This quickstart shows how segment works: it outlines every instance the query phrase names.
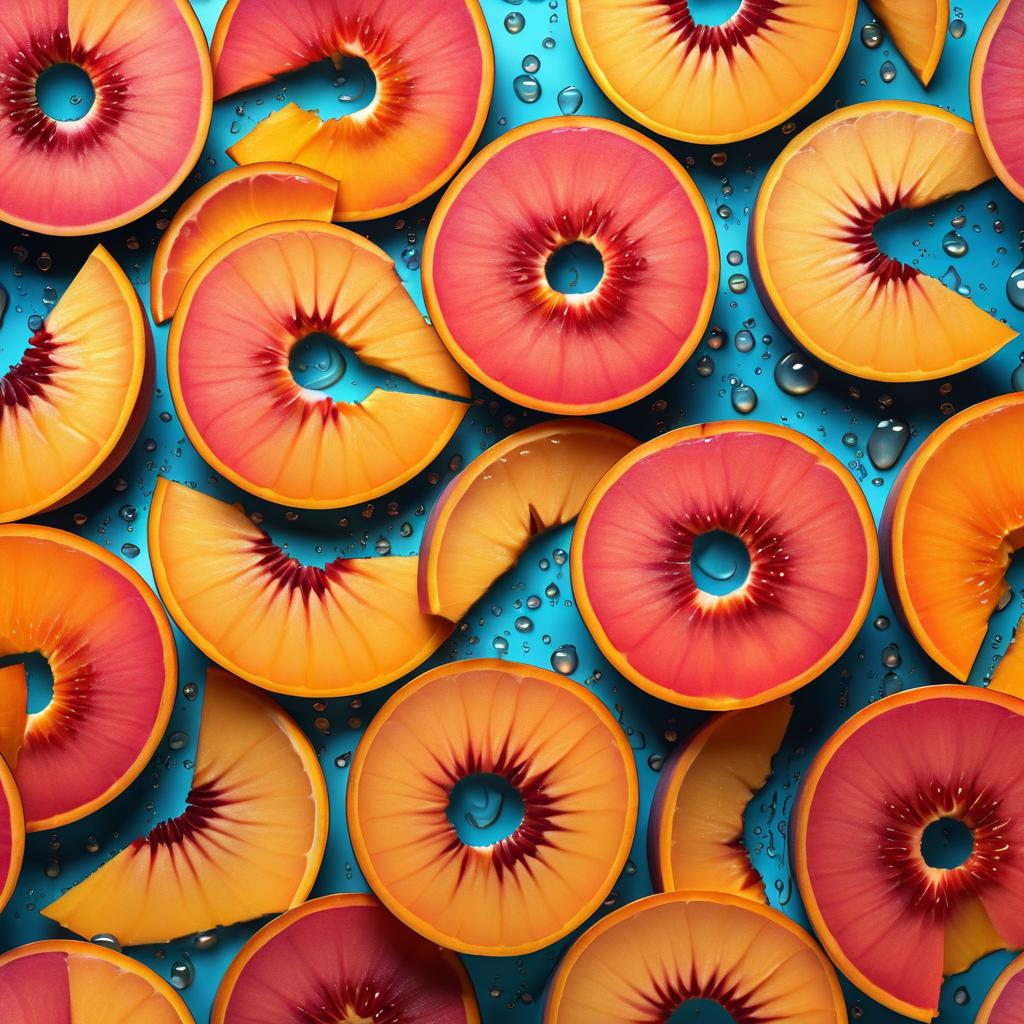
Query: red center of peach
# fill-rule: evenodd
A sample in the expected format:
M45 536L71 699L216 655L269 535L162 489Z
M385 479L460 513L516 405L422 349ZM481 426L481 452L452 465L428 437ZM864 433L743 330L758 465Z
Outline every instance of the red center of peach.
M761 33L774 22L781 22L787 20L780 11L786 4L781 0L743 0L738 11L726 21L717 25L700 24L696 22L690 9L690 0L657 0L678 36L684 54L696 50L702 53L721 54L731 60L733 50L740 48L749 52L751 39Z
M12 365L7 373L0 377L0 422L3 418L5 407L12 406L28 407L32 399L43 396L47 386L60 366L53 357L59 346L45 328L41 328L32 335L22 360L17 365Z
M279 589L299 590L307 604L311 596L322 598L327 591L331 583L339 579L344 571L346 559L338 558L323 567L305 565L295 558L288 555L265 534L260 539L253 542L252 548L259 557L257 566L270 576Z
M153 853L160 846L168 847L181 843L195 834L202 832L209 822L220 816L221 809L229 801L213 781L192 788L186 799L186 809L182 814L157 824L148 835L135 840L131 848L137 851L148 846Z
M887 215L904 207L903 197L898 196L890 198L886 197L866 205L851 200L851 208L846 214L847 224L839 234L839 240L852 246L869 273L874 275L882 285L891 281L906 282L918 276L919 272L916 268L885 255L881 250L873 234L874 227Z

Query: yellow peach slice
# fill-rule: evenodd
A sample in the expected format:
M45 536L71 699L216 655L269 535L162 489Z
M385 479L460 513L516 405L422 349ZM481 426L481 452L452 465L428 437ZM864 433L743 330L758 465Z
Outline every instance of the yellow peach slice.
M891 38L893 43L923 85L928 86L937 67L942 54L949 21L950 0L868 0L869 7Z

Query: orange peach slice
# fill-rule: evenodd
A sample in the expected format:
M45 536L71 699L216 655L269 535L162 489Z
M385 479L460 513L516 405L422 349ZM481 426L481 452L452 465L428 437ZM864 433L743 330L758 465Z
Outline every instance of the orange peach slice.
M325 852L328 822L327 788L313 748L293 720L271 698L217 669L207 672L194 778L183 814L159 824L43 910L43 914L82 936L111 933L124 945L154 943L279 912L301 903L311 890Z
M948 26L950 9L949 0L868 0L868 6L891 38L893 43L923 85L928 86L941 58Z
M760 191L751 224L751 264L760 295L777 321L812 354L844 372L875 380L896 381L926 380L958 372L982 362L1016 336L1016 332L938 281L883 253L872 235L876 224L893 210L921 208L992 179L992 171L971 124L938 107L909 102L879 101L846 106L819 120L790 142L773 164Z
M397 917L430 941L461 952L499 956L521 955L545 947L575 929L601 905L624 866L634 834L638 801L636 769L627 738L604 705L584 687L550 671L486 658L441 666L402 687L373 719L354 756L348 791L348 820L354 852L371 888ZM522 819L506 837L482 846L463 842L447 814L452 793L459 781L478 776L499 776L518 793L522 803Z
M500 575L516 564L528 544L540 532L575 518L588 494L604 473L636 444L635 439L611 427L589 420L551 420L516 432L481 454L450 482L433 507L424 532L419 561L419 592L422 611L458 621Z
M28 697L27 678L24 664L17 662L0 668L0 756L12 771L16 766L19 752L25 737L27 721L27 705Z
M159 324L172 316L190 277L204 260L223 243L252 227L277 221L300 220L331 221L338 182L319 172L285 163L259 163L224 172L195 191L178 210L162 236L156 250L151 277L151 304L154 320Z
M1013 960L997 978L984 1001L975 1020L975 1024L1017 1024L1024 1019L1024 955Z
M25 825L20 798L13 775L4 758L0 756L0 912L6 906L15 889L23 858L25 841ZM0 693L5 684L4 673L10 670L0 669Z
M102 246L97 246L46 319L30 339L22 359L0 379L0 523L17 520L73 501L104 480L122 460L136 439L148 410L155 368L152 342L143 308L127 276Z

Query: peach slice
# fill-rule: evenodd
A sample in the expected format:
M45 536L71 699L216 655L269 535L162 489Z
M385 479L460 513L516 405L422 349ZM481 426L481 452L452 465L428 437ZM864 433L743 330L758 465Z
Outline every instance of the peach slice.
M808 1024L846 1024L847 1016L843 996L834 969L806 931L771 907L728 894L709 892L678 892L649 896L612 912L584 933L567 952L549 983L542 1024L621 1024L626 1021L660 1021L701 1018L701 1004L713 1004L731 1020L783 1024L804 1020ZM696 1003L693 1018L673 1016L686 1003Z
M1024 434L1024 392L993 398L964 410L942 423L923 443L905 466L887 500L880 533L886 557L885 581L890 597L919 643L942 668L959 679L966 680L985 639L989 619L1009 589L1004 577L1012 553L1024 544L1024 483L1020 471L1021 438Z
M0 658L38 652L48 661L53 680L53 698L43 711L23 715L18 729L18 709L26 707L24 691L14 694L9 691L25 684L24 671L5 677L0 702L8 705L5 747L16 751L15 775L29 832L52 829L83 818L121 793L145 766L159 742L170 715L176 687L176 656L170 626L158 600L137 573L103 548L61 530L29 525L0 525Z
M895 210L921 208L992 179L992 172L972 125L939 107L907 102L877 101L842 107L813 124L789 143L770 169L759 194L751 224L751 261L760 296L781 326L814 355L842 371L872 380L905 381L930 379L961 371L983 361L1016 336L1016 332L938 281L882 253L872 234L877 222Z
M575 929L601 905L625 864L634 833L638 802L637 775L628 739L604 705L584 687L550 671L491 659L442 665L400 688L374 718L355 752L348 789L348 822L355 855L371 888L397 917L429 940L460 952L502 956L520 955L545 947ZM519 819L505 837L480 844L465 842L449 816L454 790L464 781L497 777L521 803ZM499 812L506 796L497 790Z
M439 454L466 414L469 383L403 287L388 256L365 239L341 227L307 220L258 225L221 246L190 278L173 319L168 340L168 372L172 395L187 435L207 462L233 483L267 500L304 508L333 508L368 501L410 480ZM289 369L289 355L298 343L313 334L333 337L366 362L443 395L417 394L375 388L362 402L337 401L323 392L300 386Z
M453 355L471 375L502 396L525 406L557 414L587 415L617 408L639 399L667 381L694 350L709 319L718 283L719 261L715 232L705 202L687 173L664 149L630 128L596 117L560 117L541 120L510 131L478 153L446 191L428 228L423 247L423 291L432 321ZM601 264L600 276L589 292L563 292L548 279L552 260L574 245L586 248Z
M124 945L154 943L283 911L301 903L311 890L324 855L328 823L327 788L313 748L293 720L271 698L216 668L207 672L194 778L182 815L160 823L42 911L44 915L82 936L113 934Z
M635 439L618 430L590 420L551 420L516 432L481 454L450 482L433 507L424 532L419 561L419 598L422 611L458 621L501 575L515 564L533 538L546 529L568 522L577 515L587 495L608 469L636 444Z
M188 0L6 0L0 34L0 179L5 183L0 198L0 220L28 230L54 235L82 235L116 228L154 209L182 183L202 152L212 112L212 77L205 36ZM79 120L57 120L49 115L37 96L37 84L50 68L67 64L75 65L89 78L96 97Z
M1017 1024L1024 1019L1024 955L1013 960L997 978L987 995L975 1020L975 1024Z
M102 246L96 247L43 324L29 340L23 358L0 378L0 523L16 520L71 502L104 480L121 461L136 439L148 410L155 370L152 340L141 303L125 273Z
M772 759L781 743L792 714L791 701L783 698L757 707L712 716L674 751L661 773L655 795L648 832L648 860L656 890L720 891L766 903L763 880L754 868L743 842L743 816L747 805L768 779Z
M176 483L160 478L155 489L149 520L149 546L157 587L173 618L193 643L226 669L267 690L295 695L340 696L364 692L384 685L410 672L435 651L451 632L452 623L420 613L416 586L417 558L404 556L337 558L323 567L303 565L287 555L239 509Z
M906 61L923 85L928 86L941 58L948 26L950 7L949 0L868 0L868 6L891 38L893 44Z
M27 678L24 664L18 662L0 667L0 756L11 770L16 768L18 756L26 732L28 692Z
M23 858L25 841L24 820L20 798L13 775L4 758L0 756L0 912L14 893ZM10 670L0 669L0 694L5 684L4 673Z
M605 95L628 116L661 135L699 144L719 144L752 137L794 116L822 90L838 66L850 39L857 7L856 0L742 0L733 16L717 25L697 22L688 0L623 4L620 0L569 0L568 7L573 36L590 72Z
M47 940L18 947L0 956L0 1005L4 1010L4 1024L193 1024L193 1020L181 998L170 985L149 969L126 955L90 943L73 940Z
M326 120L291 103L271 115L227 152L239 164L278 159L315 168L342 182L334 212L335 220L352 221L386 216L420 202L444 184L468 156L483 129L493 88L494 64L490 38L477 0L433 0L428 4L410 4L402 0L296 0L284 7L275 0L228 0L219 19L211 46L217 99L271 81L273 77L328 57L341 69L346 58L364 58L376 80L376 94L368 106L348 116Z
M479 1024L481 1018L468 973L456 955L427 941L394 918L371 894L345 893L319 898L294 908L261 929L243 946L219 986L209 1024L263 1024L271 1020L318 1020L400 1022L404 1024Z
M172 316L189 279L202 262L220 245L251 227L278 221L302 220L331 221L339 182L319 172L285 163L259 163L224 172L195 191L178 210L162 236L156 250L151 277L151 304L154 320L160 324Z
M960 972L988 951L1024 946L1024 766L1018 753L1024 740L1024 701L1002 694L952 683L907 691L882 699L857 713L832 736L814 760L801 786L793 833L793 857L799 889L815 932L836 964L858 988L893 1011L926 1022L936 1015L942 975ZM970 831L971 849L965 860L953 866L936 866L926 857L927 828L951 820Z
M874 525L866 499L844 466L816 443L790 428L755 422L726 421L677 429L638 446L617 464L592 491L580 514L571 549L572 583L580 611L598 645L617 670L641 688L668 702L709 711L760 705L814 680L845 651L866 616L877 578L878 557ZM725 544L729 564L709 574L722 585L713 588L701 569L707 544Z

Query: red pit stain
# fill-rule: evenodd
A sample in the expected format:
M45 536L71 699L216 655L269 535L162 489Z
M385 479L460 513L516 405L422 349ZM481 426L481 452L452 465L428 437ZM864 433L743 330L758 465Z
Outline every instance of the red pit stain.
M44 326L34 333L20 362L10 367L7 373L0 377L0 421L2 421L6 407L20 406L28 409L32 399L43 397L57 370L61 368L53 356L60 346Z
M673 29L677 33L684 57L693 51L715 55L722 54L726 60L732 60L734 51L738 49L751 53L750 41L777 23L783 24L788 20L781 11L785 4L782 0L744 0L733 17L718 25L698 24L693 17L688 0L658 0Z
M838 237L840 241L853 246L859 260L882 285L892 281L907 282L917 277L919 273L917 269L883 254L873 235L874 228L883 217L905 206L903 197L899 196L891 199L883 199L866 205L853 201L853 211L848 214L849 223Z

